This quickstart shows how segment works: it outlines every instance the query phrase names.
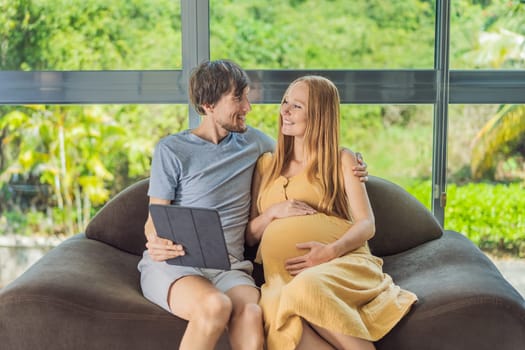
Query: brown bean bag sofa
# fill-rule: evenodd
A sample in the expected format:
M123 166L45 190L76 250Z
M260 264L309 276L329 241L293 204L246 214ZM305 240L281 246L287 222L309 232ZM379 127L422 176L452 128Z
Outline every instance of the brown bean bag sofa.
M147 178L127 188L106 204L92 220L84 232L68 239L48 253L21 276L0 291L0 348L5 350L48 349L80 350L85 349L177 349L187 322L172 315L145 299L141 292L137 264L144 248L143 225L147 215ZM525 300L504 278L492 262L462 234L451 231L443 231L430 212L417 200L397 185L383 179L371 176L367 188L376 218L376 236L369 242L373 252L384 259L384 269L401 286L416 293L419 299L407 316L386 336L375 344L378 350L425 350L442 349L467 350L510 350L525 349ZM216 349L229 349L227 338L224 334ZM255 276L260 284L263 278L261 267L257 266ZM247 249L247 256L253 257L255 249Z

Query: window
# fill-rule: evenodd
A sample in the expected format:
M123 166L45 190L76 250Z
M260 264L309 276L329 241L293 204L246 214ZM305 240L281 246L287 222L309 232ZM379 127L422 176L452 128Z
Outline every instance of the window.
M320 6L317 0L274 1L210 0L210 22L211 59L232 58L247 69L308 69L433 68L435 13L435 1L404 0L387 2L376 0L336 1L326 1ZM328 52L331 58L328 65L325 58Z
M314 0L267 1L214 0L197 2L192 0L120 1L109 4L100 0L78 1L77 9L63 5L72 1L33 1L26 11L26 1L12 0L0 14L1 31L0 60L0 105L53 105L62 106L104 104L109 107L131 105L147 108L161 104L187 104L187 77L191 69L204 58L231 58L247 69L254 86L252 90L253 116L278 102L287 84L300 74L311 73L323 74L334 80L342 93L344 118L360 123L381 136L381 144L349 124L343 131L348 137L350 147L359 149L370 162L372 172L406 186L405 179L424 178L436 173L455 179L460 147L455 142L453 124L469 122L457 117L458 108L468 109L477 104L524 104L525 74L522 57L517 49L523 49L524 27L520 21L525 11L521 2L502 0L464 0L452 2L421 0L387 2L373 1L326 1L321 9ZM483 38L507 31L514 33L509 37L522 45L508 46L508 39L497 40L503 59L482 63L476 57L488 57L483 52L494 52ZM272 126L266 121L258 121L270 135ZM391 146L397 146L395 157L388 154ZM417 153L408 151L408 144L417 146ZM439 65L450 55L450 72L448 65ZM445 32L450 17L451 35ZM429 183L427 192L436 187L436 183ZM322 55L330 54L330 60L321 60ZM198 117L192 115L190 122L198 122ZM109 13L115 21L107 21ZM382 125L382 129L372 129L376 125ZM431 160L438 152L438 161Z
M181 41L181 18L180 1L168 0L140 0L136 1L120 0L109 1L99 0L45 0L35 1L13 0L0 5L0 33L0 70L15 70L30 71L53 70L118 70L141 69L147 70L180 68L182 64Z
M445 228L462 232L482 248L486 250L504 250L518 254L523 247L515 246L516 242L525 241L525 215L523 209L525 205L525 105L495 105L489 104L479 105L465 104L452 106L450 115L449 144L448 189Z
M0 108L0 140L2 144L0 152L0 188L2 199L0 203L0 226L3 233L33 234L38 233L69 235L82 231L93 214L110 198L124 188L140 179L148 177L152 152L156 141L166 135L187 128L187 105L25 105L21 106L5 106Z
M456 69L515 69L525 67L525 27L522 20L525 15L525 6L518 1L501 0L483 1L451 1L451 68Z

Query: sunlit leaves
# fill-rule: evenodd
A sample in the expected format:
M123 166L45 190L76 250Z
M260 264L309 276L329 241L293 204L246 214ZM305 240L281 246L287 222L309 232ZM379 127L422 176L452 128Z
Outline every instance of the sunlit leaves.
M453 230L464 234L478 246L484 250L510 253L517 256L525 257L525 203L525 185L521 183L500 184L480 183L471 183L462 186L450 183L447 187L447 205L445 209L445 229ZM415 182L405 188L430 209L429 191L430 181Z
M56 0L52 1L2 0L0 15L0 69L32 70L143 69L155 69L180 68L182 64L180 21L180 2L171 0L117 0L113 1L97 0Z
M497 164L503 156L508 156L519 152L520 149L525 149L525 105L506 105L481 129L473 141L471 161L471 171L474 179L487 178L493 179Z

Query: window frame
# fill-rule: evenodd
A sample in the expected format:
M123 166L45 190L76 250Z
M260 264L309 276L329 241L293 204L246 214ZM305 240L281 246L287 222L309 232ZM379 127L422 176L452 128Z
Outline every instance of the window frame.
M446 167L448 108L449 104L525 104L525 70L449 70L450 0L436 0L435 50L434 69L318 70L247 70L253 84L251 102L257 104L278 103L288 83L296 77L306 74L321 74L333 79L340 90L342 104L434 104L434 116L432 176L432 213L444 225L444 207L446 203ZM191 70L201 61L210 57L209 0L181 0L182 46L183 68L176 70L76 71L0 71L0 105L45 104L188 104L187 81ZM200 122L197 113L189 107L189 126L194 127Z

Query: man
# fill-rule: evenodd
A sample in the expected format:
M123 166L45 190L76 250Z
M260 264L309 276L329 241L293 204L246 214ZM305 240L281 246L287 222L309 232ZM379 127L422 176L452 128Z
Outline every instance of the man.
M232 349L262 349L264 341L261 309L258 305L259 292L251 275L253 267L250 261L244 260L244 234L249 215L251 178L256 161L261 154L273 150L274 142L267 135L246 125L246 115L251 109L248 97L249 88L247 74L235 63L225 60L203 62L190 77L189 91L190 99L198 113L205 117L197 128L165 137L156 146L153 157L149 190L150 204L170 204L216 208L220 215L231 263L231 270L226 271L169 265L164 261L185 254L181 245L158 237L150 216L145 225L147 248L138 266L141 273L141 286L145 297L181 318L188 320L188 325L180 345L180 349L213 349L223 331L227 329ZM357 176L366 176L366 165L356 168Z

